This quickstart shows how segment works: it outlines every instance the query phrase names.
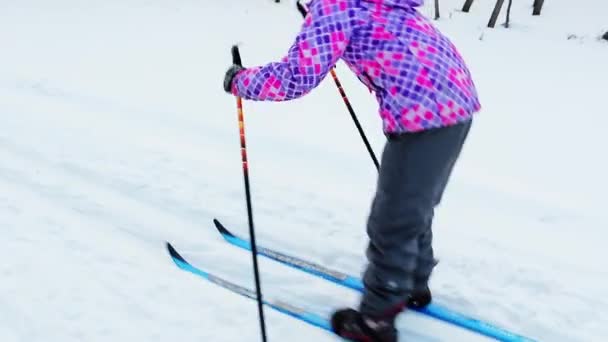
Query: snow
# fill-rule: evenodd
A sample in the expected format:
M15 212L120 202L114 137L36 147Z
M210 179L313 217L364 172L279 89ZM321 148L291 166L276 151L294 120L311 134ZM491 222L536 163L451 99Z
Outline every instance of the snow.
M192 262L237 283L253 286L249 255L226 244L213 229L211 219L217 217L241 235L247 230L234 100L220 89L224 71L230 63L230 45L240 41L244 64L257 65L282 57L298 29L300 18L291 3L253 0L114 0L99 2L25 0L0 3L0 225L3 238L0 272L0 341L250 341L258 338L255 304L177 269L166 254L163 243L171 240ZM494 2L475 2L469 15L458 11L462 1L442 1L443 18L436 24L455 41L470 65L484 105L436 217L436 255L441 259L431 283L438 302L542 341L604 341L608 335L608 275L607 258L608 220L603 210L608 189L605 128L608 43L597 39L606 29L607 2L592 0L546 2L542 17L532 17L530 3L514 3L511 29L485 29ZM365 220L374 188L375 171L330 78L307 97L289 103L244 103L256 224L259 242L355 274L364 268ZM323 314L336 307L356 304L356 293L261 259L265 296L284 299ZM336 70L377 153L381 151L383 140L374 100L342 64ZM482 339L463 331L409 313L398 322L404 339L446 341ZM267 309L269 340L334 341L334 336ZM430 3L422 11L431 15Z

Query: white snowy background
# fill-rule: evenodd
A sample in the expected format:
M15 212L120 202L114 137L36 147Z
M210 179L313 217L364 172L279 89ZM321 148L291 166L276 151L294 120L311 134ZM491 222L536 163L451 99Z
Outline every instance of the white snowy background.
M239 42L245 65L253 66L279 59L287 50L302 22L291 0L278 4L268 0L123 0L94 1L62 0L0 0L0 257L0 340L4 342L62 341L258 341L256 304L175 268L163 246L168 239L194 263L233 281L253 287L249 254L223 243L210 222L215 216L241 235L247 228L234 99L222 91L223 74L230 63L230 45ZM541 341L605 341L608 337L608 223L605 206L608 189L607 126L608 43L597 38L608 29L608 2L601 0L547 0L542 17L531 17L531 0L514 2L511 28L485 29L494 1L477 0L468 15L459 11L463 0L441 0L443 18L436 24L453 39L470 65L484 105L436 217L435 246L440 263L431 281L437 302ZM259 243L313 259L327 266L358 274L364 268L365 222L377 175L330 77L306 98L287 103L244 103L256 225ZM266 297L278 297L326 315L339 306L357 304L356 293L261 259L262 279ZM378 155L384 142L374 97L340 64L337 71ZM428 341L474 341L475 335L408 313L398 323L405 339ZM271 341L336 341L332 335L273 311L266 310ZM421 11L432 16L431 1Z

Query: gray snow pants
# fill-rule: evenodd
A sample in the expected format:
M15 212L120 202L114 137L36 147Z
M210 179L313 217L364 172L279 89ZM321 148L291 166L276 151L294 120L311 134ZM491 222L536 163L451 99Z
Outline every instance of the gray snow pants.
M366 252L369 263L363 277L365 288L360 307L361 312L371 315L380 315L391 310L406 301L409 294L415 289L425 287L436 263L433 255L431 227L435 208L439 203L453 168L468 134L472 121L468 121L457 125L415 133L404 134L397 136L389 136L383 152L376 191L368 221L367 230L370 241Z

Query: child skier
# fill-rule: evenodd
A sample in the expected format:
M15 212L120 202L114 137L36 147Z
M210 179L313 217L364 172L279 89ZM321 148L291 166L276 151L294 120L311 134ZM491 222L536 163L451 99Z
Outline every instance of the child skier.
M250 100L269 101L286 101L305 95L320 83L339 59L343 60L358 77L376 96L387 142L383 152L375 196L367 224L370 242L366 252L369 263L363 275L365 290L358 309L342 309L332 315L332 326L336 334L353 341L391 342L397 340L395 318L407 306L425 307L431 300L428 281L436 262L433 256L431 227L435 208L438 204L471 126L473 113L480 109L477 93L467 66L453 44L415 9L425 0L312 0L301 31L283 61L248 69L234 64L226 73L224 87L227 92Z

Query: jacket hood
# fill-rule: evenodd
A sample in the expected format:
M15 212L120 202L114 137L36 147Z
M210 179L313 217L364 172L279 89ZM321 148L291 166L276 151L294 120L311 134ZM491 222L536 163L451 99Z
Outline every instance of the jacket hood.
M385 5L386 6L394 7L407 8L412 8L421 6L424 2L424 0L362 0L362 1L370 3L380 3Z

